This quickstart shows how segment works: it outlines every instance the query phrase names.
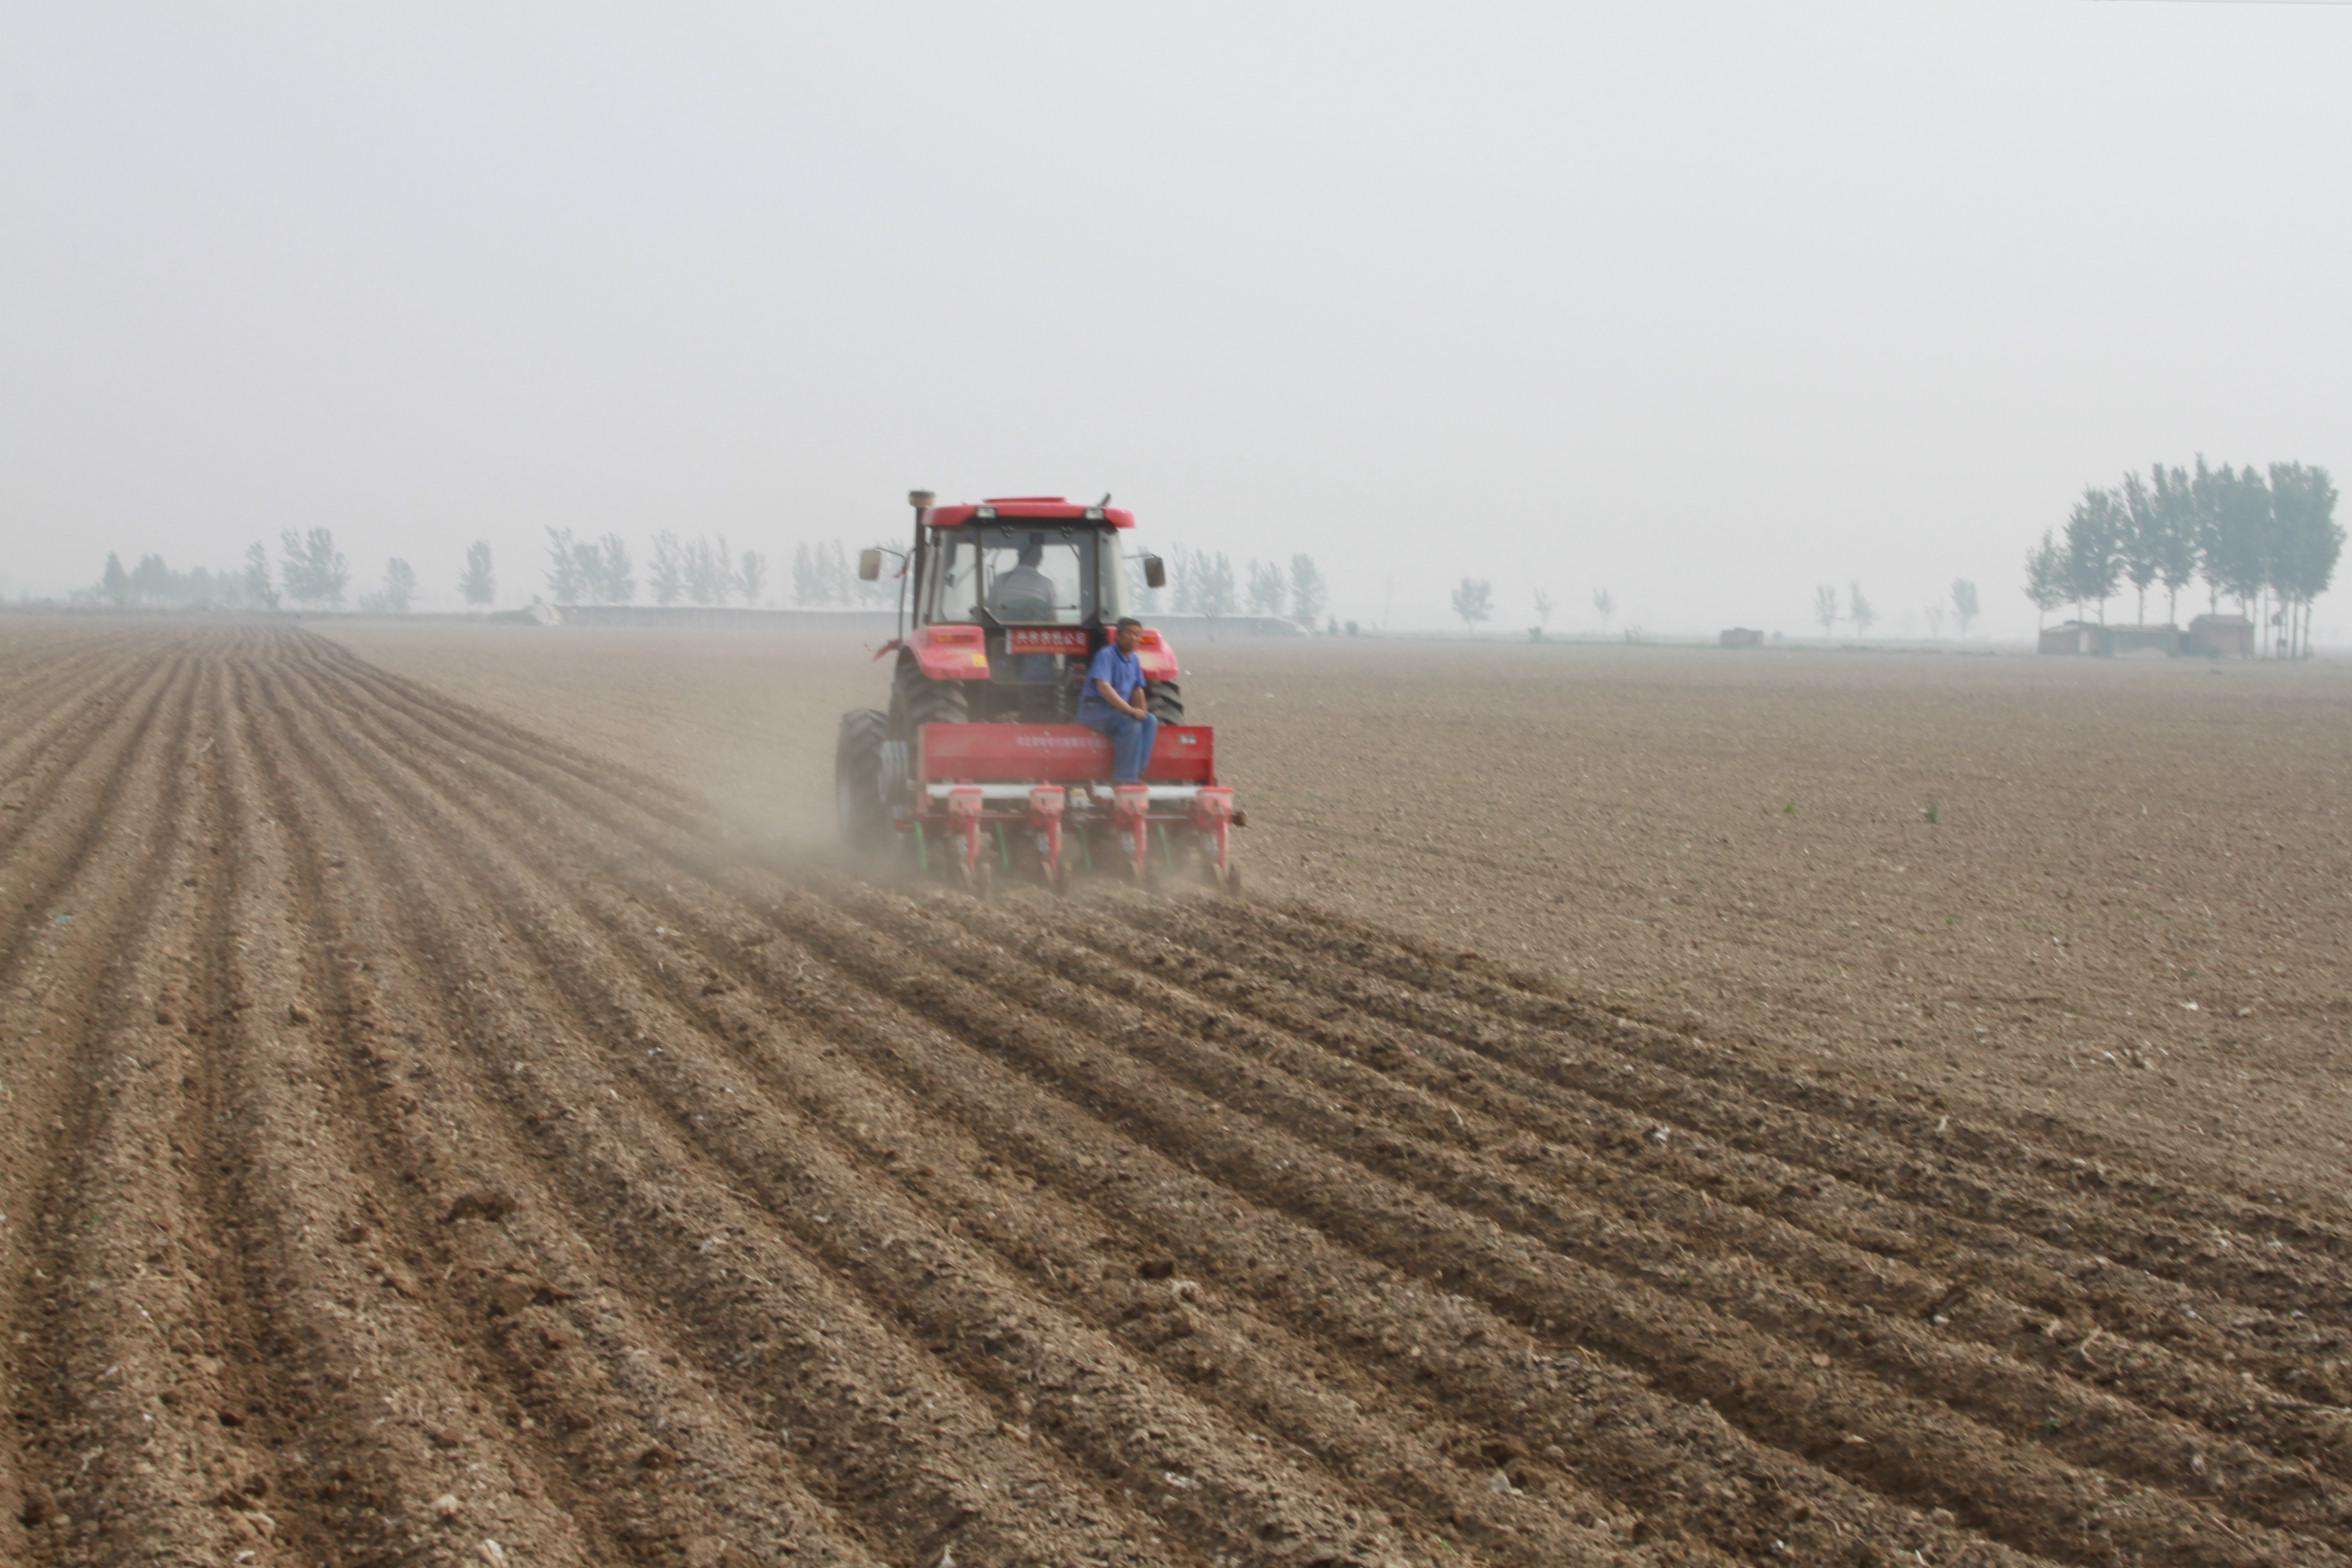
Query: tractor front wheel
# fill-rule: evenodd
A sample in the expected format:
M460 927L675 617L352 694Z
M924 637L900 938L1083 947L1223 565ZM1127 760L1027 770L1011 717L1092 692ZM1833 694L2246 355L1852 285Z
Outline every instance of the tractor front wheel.
M1146 706L1149 713L1163 724L1180 726L1184 721L1184 705L1179 683L1172 681L1147 683Z

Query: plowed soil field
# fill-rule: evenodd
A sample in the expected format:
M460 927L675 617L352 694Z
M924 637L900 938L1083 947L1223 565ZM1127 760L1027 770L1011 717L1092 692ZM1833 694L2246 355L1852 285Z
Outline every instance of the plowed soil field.
M2335 1193L2190 1175L2100 1131L1816 1073L1789 1054L1640 1020L1540 977L1295 896L1228 902L1093 892L1078 921L1019 891L990 902L866 883L765 850L672 776L474 706L300 629L15 628L0 637L0 1553L7 1564L1816 1564L2352 1565L2352 1222Z

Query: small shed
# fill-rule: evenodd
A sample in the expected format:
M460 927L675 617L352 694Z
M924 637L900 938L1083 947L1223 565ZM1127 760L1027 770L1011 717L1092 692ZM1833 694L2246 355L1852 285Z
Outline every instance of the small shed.
M2045 655L2102 656L2108 651L2104 628L2094 623L2070 620L2057 626L2043 629L2039 635L2038 652Z
M2172 657L2182 652L2182 633L2173 625L2147 625L2135 624L2106 627L2106 653L2118 657Z
M2254 649L2252 623L2245 615L2232 613L2210 613L2196 616L2190 622L2185 641L2186 653L2211 658L2252 658Z
M1718 644L1720 648L1759 648L1763 646L1764 634L1761 629L1742 627L1730 627L1719 632Z

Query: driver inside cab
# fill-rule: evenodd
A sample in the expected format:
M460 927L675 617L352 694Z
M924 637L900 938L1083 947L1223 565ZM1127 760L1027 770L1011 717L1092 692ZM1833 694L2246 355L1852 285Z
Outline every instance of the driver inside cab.
M990 589L988 607L991 614L1001 623L1046 623L1055 620L1055 589L1052 581L1040 568L1044 546L1041 534L1026 534L1018 548L1016 567L998 576Z

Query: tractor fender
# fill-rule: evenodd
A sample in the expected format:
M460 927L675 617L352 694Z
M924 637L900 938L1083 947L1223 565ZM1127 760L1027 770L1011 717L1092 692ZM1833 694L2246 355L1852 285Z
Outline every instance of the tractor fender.
M1157 629L1147 627L1140 632L1137 641L1136 656L1145 680L1152 682L1174 681L1180 674L1178 662L1172 647Z
M935 625L916 629L906 641L905 653L913 658L924 678L935 681L984 680L991 678L983 628L976 625Z

